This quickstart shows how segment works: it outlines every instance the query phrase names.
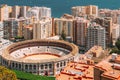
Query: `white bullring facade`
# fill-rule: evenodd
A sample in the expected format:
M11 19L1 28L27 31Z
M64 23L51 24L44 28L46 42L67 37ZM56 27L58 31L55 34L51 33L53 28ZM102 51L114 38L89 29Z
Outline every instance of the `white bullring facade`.
M14 69L31 73L39 75L44 75L46 71L49 75L54 75L58 73L66 66L68 62L73 61L75 57L78 53L78 47L75 45L74 44L63 41L57 40L29 40L27 41L19 42L11 45L4 50L3 50L2 54L3 53L0 57L1 61L0 59L2 65L7 67L11 69Z

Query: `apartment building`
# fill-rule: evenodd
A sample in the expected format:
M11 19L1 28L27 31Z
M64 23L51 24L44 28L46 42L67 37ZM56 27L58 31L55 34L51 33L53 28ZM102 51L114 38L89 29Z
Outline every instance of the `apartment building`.
M95 23L94 23L90 24L90 25L87 29L87 49L89 49L95 45L102 46L104 50L106 48L106 44L105 39L106 39L105 34L105 28L104 28L101 26Z

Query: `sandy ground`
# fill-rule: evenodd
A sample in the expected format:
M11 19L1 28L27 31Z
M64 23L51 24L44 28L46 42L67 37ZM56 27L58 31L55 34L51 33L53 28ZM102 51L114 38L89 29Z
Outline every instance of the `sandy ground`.
M43 54L41 55L34 55L23 58L26 59L39 60L50 59L54 59L59 57L52 55Z

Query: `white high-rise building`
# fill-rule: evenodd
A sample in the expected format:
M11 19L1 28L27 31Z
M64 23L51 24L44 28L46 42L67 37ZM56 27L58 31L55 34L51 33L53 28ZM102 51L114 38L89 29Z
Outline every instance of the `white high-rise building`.
M26 17L30 18L34 18L36 21L39 20L39 7L33 7L29 9L26 14Z
M9 17L9 10L10 6L6 5L0 5L0 21L7 20Z
M37 21L44 17L49 17L50 19L51 15L51 8L43 7L33 7L31 8L27 11L26 16L30 18L33 18Z
M102 46L104 50L106 48L106 44L105 39L106 39L105 34L105 28L100 26L101 25L95 24L97 23L94 23L90 24L90 25L87 29L87 49L89 49L95 45Z
M51 8L43 7L39 7L39 18L44 17L51 17Z
M85 14L86 13L86 9L85 6L76 6L71 8L72 11L72 15L75 16L79 16L81 12L82 13Z
M52 34L52 19L50 18L46 18L42 19L39 21L35 23L34 22L33 31L33 39L42 39L49 38Z

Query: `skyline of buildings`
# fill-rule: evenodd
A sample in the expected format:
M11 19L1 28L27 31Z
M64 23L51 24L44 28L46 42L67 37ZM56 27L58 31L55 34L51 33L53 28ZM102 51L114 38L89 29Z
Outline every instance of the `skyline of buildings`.
M38 69L42 67L37 68L38 63L36 63L36 67L32 66L30 67L29 64L26 68L23 66L26 71L29 67L31 71L29 72L35 73L31 70L32 68L37 69L42 72L34 72L37 74L41 74L44 75L43 71L48 70L51 74L55 74L57 80L65 79L70 80L70 79L74 80L76 79L83 80L81 79L88 80L86 79L93 80L119 80L120 78L120 59L119 55L115 54L109 55L109 50L107 49L113 45L114 47L116 42L120 37L120 10L100 9L96 5L80 6L75 6L71 8L71 15L69 14L65 14L63 15L59 18L54 18L51 16L52 14L51 8L47 7L40 7L36 6L32 7L28 6L15 6L1 5L0 8L0 23L2 30L3 34L2 38L10 40L15 39L21 37L19 38L24 38L24 40L35 40L46 39L46 40L51 38L51 41L53 41L50 46L56 45L59 51L59 47L64 47L64 48L69 50L68 52L69 52L75 49L72 45L72 48L62 43L58 45L58 42L54 42L56 36L57 36L57 40L63 41L62 40L68 41L66 43L70 42L69 43L69 45L76 44L77 46L76 54L81 53L85 53L83 54L75 55L67 60L64 60L60 62L59 61L53 65L43 64L44 66L42 71ZM28 48L25 49L28 54L29 50L30 50L29 45L39 45L32 49L34 51L38 50L38 52L40 47L45 53L49 52L49 41L45 43L44 43L47 48L41 48L39 44L36 42L35 44L34 42L30 44L30 43L22 45L18 45L17 47L23 46L23 47L27 46ZM48 67L52 67L50 66L55 66L55 71L51 71ZM26 56L24 49L23 52L20 51L22 55ZM8 65L3 59L3 65ZM57 53L56 51L55 53L55 48L53 48L53 54ZM68 51L63 49L60 51L64 51L66 52ZM59 52L63 57L63 53ZM12 63L12 67L16 68ZM113 75L109 74L112 72ZM71 54L75 54L74 52ZM20 55L19 53L17 56ZM64 39L62 38L65 37Z
M51 9L47 7L37 7L36 5L35 7L29 7L29 6L7 6L7 5L4 5L0 8L1 9L1 15L4 12L4 7L6 11L6 7L8 11L8 13L6 13L8 16L6 16L6 18L4 19L0 18L5 21L4 22L10 19L11 17L12 19L16 19L20 23L18 24L19 27L17 31L15 30L16 32L13 31L14 29L13 30L11 29L11 34L9 30L9 35L11 35L12 34L12 32L14 32L14 33L18 33L18 35L15 36L12 36L10 38L13 38L17 36L25 37L24 35L30 35L28 34L29 32L25 34L25 32L23 33L23 31L26 31L26 30L23 30L27 28L24 28L25 25L33 25L33 26L31 26L31 29L33 29L33 34L32 35L31 38L29 37L28 39L35 39L35 35L37 37L37 33L38 35L41 35L42 37L40 38L40 36L39 36L39 38L36 38L36 39L42 39L43 36L42 36L43 33L41 33L42 31L46 32L44 34L49 34L49 36L48 35L46 35L46 37L44 36L44 38L47 38L50 37L54 35L55 36L55 35L61 36L62 32L64 32L66 36L66 38L68 41L70 41L80 46L80 47L84 47L86 50L87 44L90 44L87 42L86 38L87 31L86 31L89 26L91 23L95 22L101 26L105 28L106 31L105 36L106 37L106 40L105 42L107 47L109 47L110 45L114 45L118 38L119 38L120 35L120 31L118 31L117 29L120 29L119 27L119 15L118 15L119 10L98 9L98 6L95 6L95 5L88 5L88 6L75 6L75 7L70 8L72 9L72 15L69 15L69 14L65 14L63 16L61 16L61 18L53 18L51 17ZM34 28L35 27L34 24L37 24L37 23L39 24L39 22L42 22L43 18L46 19L45 21L47 21L47 18L51 19L51 24L47 26L50 26L50 27L48 27L50 29L50 31L48 31L43 30L44 28L41 28L41 32L39 32L40 31L40 27L38 27L38 29L35 30ZM6 30L3 30L5 34L6 33L4 36L6 36L6 34L8 34L8 32L5 32ZM24 19L23 21L20 21L21 20L21 17ZM41 24L44 24L44 20L43 23L40 23L40 25L37 26L40 26ZM4 26L6 23L3 23L3 27L4 27ZM27 20L28 22L25 21L24 20ZM17 28L17 24L16 24L16 28ZM117 27L114 27L116 25ZM118 16L118 18L116 18ZM8 18L7 20L6 18ZM29 21L27 19L29 19ZM115 28L117 28L116 30ZM32 31L30 31L31 33ZM113 38L112 36L114 36ZM86 23L85 20L86 20ZM5 29L5 28L2 28ZM28 36L25 36L28 37ZM24 38L27 39L27 38Z

